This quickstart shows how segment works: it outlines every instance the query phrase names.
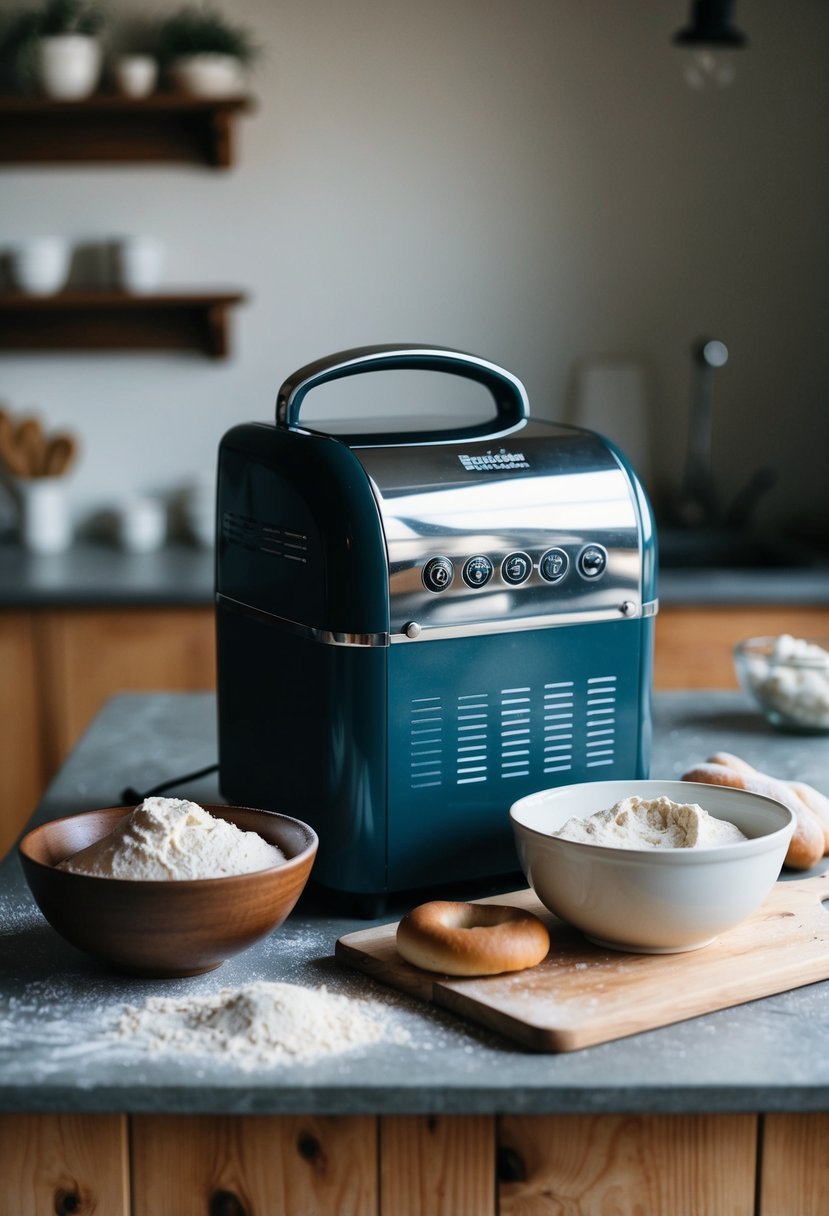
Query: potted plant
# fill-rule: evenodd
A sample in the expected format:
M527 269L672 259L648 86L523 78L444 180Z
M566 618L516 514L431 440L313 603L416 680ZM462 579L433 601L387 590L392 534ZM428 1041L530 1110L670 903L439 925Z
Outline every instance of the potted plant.
M57 100L78 100L90 95L95 90L100 76L102 57L98 35L103 25L103 17L99 9L89 0L46 0L39 9L21 11L8 21L2 42L5 57L13 61L17 75L24 80L34 80L48 97Z
M217 11L208 7L186 7L161 23L158 38L160 56L175 87L197 96L219 97L237 94L243 90L246 69L258 52L248 30L231 24Z

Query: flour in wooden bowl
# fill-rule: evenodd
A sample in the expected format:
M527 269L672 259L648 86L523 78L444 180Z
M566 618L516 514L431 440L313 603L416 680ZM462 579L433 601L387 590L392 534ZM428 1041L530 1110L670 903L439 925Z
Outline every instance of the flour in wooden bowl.
M225 988L206 996L183 998L151 998L141 1007L126 1007L115 1030L117 1037L156 1053L189 1053L220 1057L243 1068L311 1060L381 1042L408 1043L410 1036L404 1028L389 1023L387 1009L379 1001L345 996L327 990L325 986L310 988L286 983L259 981L236 988Z
M232 823L214 816L194 802L182 799L149 797L121 820L110 834L60 863L57 868L81 874L130 880L188 880L225 877L266 869L282 864L286 859L282 851L255 832L242 830Z

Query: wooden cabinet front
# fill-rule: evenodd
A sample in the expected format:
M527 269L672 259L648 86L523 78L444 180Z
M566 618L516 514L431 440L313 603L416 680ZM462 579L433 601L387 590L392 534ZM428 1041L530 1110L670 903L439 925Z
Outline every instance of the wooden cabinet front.
M215 688L214 616L211 608L69 609L0 613L0 792L0 857L8 850L34 809L46 785L104 702L117 693L132 691L201 691Z
M738 687L732 655L734 645L750 637L779 635L787 633L802 637L829 637L829 606L715 606L667 605L661 608L656 618L655 640L654 687L658 690L683 689L734 689Z
M24 612L0 613L0 783L0 858L4 855L37 803L45 783L45 773L39 692L39 658L32 615Z
M152 608L123 610L89 609L45 613L39 623L39 643L48 675L41 690L46 721L45 760L51 777L107 698L119 692L172 691L200 691L215 688L215 654L213 610L171 609Z
M21 1115L0 1115L0 1212L16 1216L44 1216L98 1212L110 1216L433 1216L597 1216L635 1212L641 1216L823 1216L828 1174L823 1150L829 1123L827 1114L420 1116L142 1116L67 1114Z

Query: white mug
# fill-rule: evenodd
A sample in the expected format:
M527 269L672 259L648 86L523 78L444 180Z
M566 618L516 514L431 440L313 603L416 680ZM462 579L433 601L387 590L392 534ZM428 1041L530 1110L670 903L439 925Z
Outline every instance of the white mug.
M35 554L53 554L65 551L72 542L72 529L66 496L64 479L60 477L35 477L17 480L16 491L20 514L20 539L26 549Z
M154 291L161 283L164 261L164 246L160 241L148 236L128 236L120 239L116 244L116 268L119 284L126 291L137 293Z
M158 549L165 540L167 527L166 510L163 503L156 499L148 497L138 497L127 501L120 505L117 515L117 539L121 548L130 553L147 553Z
M58 292L65 284L68 277L70 264L70 245L64 238L57 236L38 236L24 240L12 247L10 260L12 273L15 283L20 290L33 295L49 295Z
M158 75L158 63L154 58L148 55L133 54L120 56L115 63L114 76L118 90L122 95L132 98L143 98L152 93L156 86Z

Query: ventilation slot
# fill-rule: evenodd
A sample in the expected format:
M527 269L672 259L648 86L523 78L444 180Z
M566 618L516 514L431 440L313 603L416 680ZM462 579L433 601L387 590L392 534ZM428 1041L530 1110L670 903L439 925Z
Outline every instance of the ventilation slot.
M222 534L225 539L248 548L258 548L258 524L253 518L232 512L224 512L222 519Z
M457 738L456 781L458 785L477 783L486 781L488 772L488 730L489 706L487 694L467 694L457 698Z
M294 531L263 524L261 550L289 560L303 563L307 562L307 536Z
M224 512L222 518L222 534L227 541L255 551L267 553L291 561L303 564L307 562L308 539L305 533L271 524L266 524L252 517L232 512Z
M413 790L442 785L443 776L443 716L441 699L437 697L416 699L411 702L410 719L410 785Z
M573 767L574 709L574 685L572 680L545 684L544 688L543 765L543 773L548 774L570 771Z
M585 737L586 765L587 769L614 765L615 760L616 722L616 676L611 676L589 678L587 683L586 733Z
M526 687L502 689L500 695L500 755L501 777L505 779L528 776L530 771L530 745L531 723L530 688Z

